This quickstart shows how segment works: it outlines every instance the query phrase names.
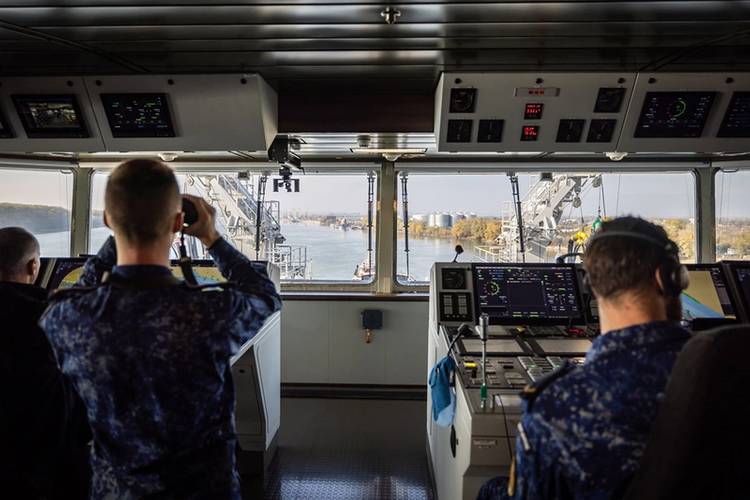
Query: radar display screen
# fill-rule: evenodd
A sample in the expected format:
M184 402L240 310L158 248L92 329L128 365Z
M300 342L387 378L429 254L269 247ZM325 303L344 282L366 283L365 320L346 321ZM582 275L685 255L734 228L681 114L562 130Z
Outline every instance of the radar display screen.
M64 95L13 95L12 98L28 138L84 138L89 137L76 96L72 94Z
M133 93L129 94L101 94L101 98L113 137L118 138L174 137L175 133L170 112L167 95L159 93Z
M489 314L491 323L495 324L542 323L556 323L582 320L582 312L574 266L546 265L509 265L475 264L473 269L478 306L478 311Z
M54 267L47 285L47 289L54 290L59 288L63 289L72 287L78 280L81 276L83 271L83 266L86 262L86 258L61 258L55 260Z
M645 97L643 106L635 134L635 138L695 138L701 135L716 94L715 92L648 92Z
M717 136L722 137L731 138L750 137L750 92L734 92L722 122Z
M697 319L735 319L735 310L723 271L719 264L689 264L688 268L689 278L689 286L681 295L683 319L689 321Z

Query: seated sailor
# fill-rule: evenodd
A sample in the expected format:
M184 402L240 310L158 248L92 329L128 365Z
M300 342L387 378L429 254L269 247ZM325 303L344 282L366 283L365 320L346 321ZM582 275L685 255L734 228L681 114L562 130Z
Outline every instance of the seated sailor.
M90 476L88 442L91 437L83 405L72 385L60 371L48 341L37 324L47 306L47 291L34 285L40 268L38 240L26 230L16 227L0 228L0 343L0 390L3 395L0 431L0 489L4 497L30 499L83 498L87 496Z
M200 198L190 197L198 212L198 220L184 231L199 238L231 285L219 288L194 287L175 279L167 265L175 233L182 229L184 216L177 180L171 169L156 160L128 160L110 175L105 192L105 222L115 233L86 265L78 287L56 293L42 323L64 372L73 381L87 409L94 440L92 455L92 498L197 498L240 499L240 485L235 463L234 390L229 359L260 330L266 318L282 307L280 298L263 265L252 263L216 233L214 208Z
M681 311L680 293L687 285L686 271L679 263L678 249L661 227L635 217L623 217L605 223L589 241L584 256L584 264L590 285L599 305L602 335L594 341L583 365L575 367L571 364L524 389L525 411L519 424L514 467L508 480L497 478L484 485L478 498L549 499L601 499L620 498L638 467L668 379L677 356L690 334L679 326Z

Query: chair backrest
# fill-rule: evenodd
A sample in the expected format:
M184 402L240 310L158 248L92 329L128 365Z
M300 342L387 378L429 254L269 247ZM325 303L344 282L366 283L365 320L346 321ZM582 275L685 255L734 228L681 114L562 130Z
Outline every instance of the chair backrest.
M685 346L679 355L666 388L665 398L662 402L638 471L624 495L625 500L664 500L669 499L692 500L750 498L750 447L748 447L750 431L750 324L725 327L696 334Z

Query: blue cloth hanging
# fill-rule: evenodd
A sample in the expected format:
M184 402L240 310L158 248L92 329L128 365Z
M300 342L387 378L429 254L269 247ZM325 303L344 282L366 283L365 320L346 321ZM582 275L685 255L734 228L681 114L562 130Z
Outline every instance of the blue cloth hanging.
M452 425L455 413L456 401L455 395L450 383L451 377L455 370L456 366L454 361L450 356L446 356L436 363L432 369L429 378L429 384L431 392L432 402L432 418L439 426L446 427Z

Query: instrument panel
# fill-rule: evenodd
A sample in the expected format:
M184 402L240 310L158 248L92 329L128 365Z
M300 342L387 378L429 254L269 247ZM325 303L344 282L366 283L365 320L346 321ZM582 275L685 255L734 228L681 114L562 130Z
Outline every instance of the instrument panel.
M436 95L436 138L441 152L643 152L741 152L750 149L750 75L746 73L559 73L443 73Z

